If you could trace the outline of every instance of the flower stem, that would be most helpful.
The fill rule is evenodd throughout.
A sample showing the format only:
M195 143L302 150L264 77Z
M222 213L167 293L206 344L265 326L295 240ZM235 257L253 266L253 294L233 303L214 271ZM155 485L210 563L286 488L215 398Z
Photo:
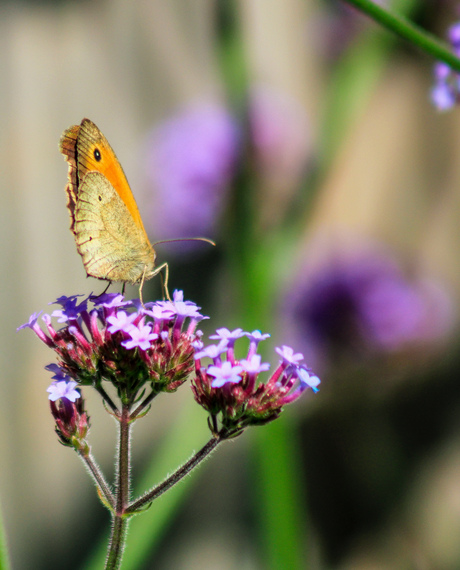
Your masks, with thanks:
M115 570L120 568L125 543L129 517L126 512L129 500L130 486L130 482L129 478L130 472L130 430L131 426L129 405L123 403L119 419L119 435L117 479L117 486L115 502L115 509L113 516L112 534L110 539L110 543L105 566L106 570Z
M126 510L126 514L134 514L141 509L145 507L159 496L177 483L183 478L212 452L223 439L222 437L217 436L210 439L206 445L201 448L194 456L174 473L153 489L130 505Z
M121 563L123 551L125 543L129 519L128 517L121 517L114 514L113 517L112 532L109 551L106 559L105 570L116 570L121 568Z
M116 509L118 514L122 515L128 503L129 497L129 483L130 463L131 459L130 454L130 421L129 404L123 404L119 421L120 430L119 435L119 445L118 454L119 452L117 491Z
M79 451L78 452L81 458L87 467L89 471L96 483L100 492L103 496L112 509L115 509L115 499L112 493L108 484L105 479L103 474L95 460L90 452Z
M371 0L344 0L349 4L354 6L387 29L432 55L435 59L443 61L455 70L460 72L460 59L455 56L445 43L441 41L433 35L414 24L402 16L395 13L388 8L384 8Z

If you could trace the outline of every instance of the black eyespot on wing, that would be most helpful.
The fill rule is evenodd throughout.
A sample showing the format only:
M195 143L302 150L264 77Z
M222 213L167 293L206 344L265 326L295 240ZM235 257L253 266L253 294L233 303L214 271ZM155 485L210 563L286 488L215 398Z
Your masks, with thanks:
M100 195L99 194L98 198L101 203L102 200L102 196Z
M99 162L102 158L102 156L98 148L95 148L94 151L94 157L97 162Z

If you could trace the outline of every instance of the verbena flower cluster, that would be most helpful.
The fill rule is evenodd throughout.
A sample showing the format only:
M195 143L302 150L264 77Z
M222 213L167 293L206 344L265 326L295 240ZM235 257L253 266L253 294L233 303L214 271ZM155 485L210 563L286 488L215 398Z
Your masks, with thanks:
M63 308L41 316L46 328L45 333L38 323L39 314L32 315L29 322L19 328L30 327L40 339L56 352L59 365L49 365L48 369L54 372L54 381L48 390L52 401L64 397L72 401L76 400L76 385L100 388L103 380L110 381L117 390L119 396L129 402L134 400L138 391L148 383L154 392L173 392L185 381L193 370L193 342L199 338L196 329L197 323L205 317L199 313L199 308L193 302L183 301L183 293L175 291L173 301L161 301L143 306L139 301L125 301L121 294L105 294L98 297L90 297L79 302L79 296L61 297L55 302ZM57 331L52 323L52 316L65 325ZM186 317L190 319L188 327L182 331Z
M81 399L80 387L91 386L99 391L114 413L118 412L104 388L103 382L108 382L114 386L121 401L129 405L138 404L144 398L140 408L161 392L174 392L189 378L192 382L192 389L196 400L210 415L210 427L213 433L226 438L238 435L246 426L264 424L278 417L283 406L295 400L308 388L317 391L320 381L303 363L303 356L286 346L276 349L281 359L277 368L264 384L258 380L260 374L269 371L269 363L263 363L257 351L259 343L270 336L259 331L245 332L240 328L232 331L222 328L209 338L218 339L219 343L205 347L197 325L204 317L193 302L184 300L182 291L174 291L173 301L158 301L142 305L139 300L125 301L121 294L105 294L80 300L80 296L61 297L55 302L62 307L49 314L35 314L17 330L28 327L33 330L44 343L55 351L58 362L45 367L53 374L53 381L48 390L57 433L65 445L85 445L84 440L89 424ZM238 360L235 355L235 341L244 337L250 340L246 357ZM52 323L53 318L63 325L59 330ZM209 359L213 362L205 366L204 359ZM40 316L45 327L38 325Z
M460 95L460 74L452 69L449 65L443 62L436 62L434 70L435 83L431 91L431 99L434 106L440 111L449 111L459 101ZM450 27L447 34L449 42L455 55L458 57L460 56L460 21Z
M225 328L220 328L209 338L219 340L218 344L211 345L205 348L200 340L194 344L198 351L195 355L196 363L196 374L192 381L192 388L196 401L211 415L210 428L216 434L218 430L217 423L219 413L221 424L229 437L239 435L246 426L253 425L261 425L276 419L281 412L283 406L295 400L309 387L316 392L320 381L303 363L303 355L286 346L275 349L281 358L279 365L266 383L258 382L258 375L269 370L270 364L262 362L261 356L257 352L258 344L270 336L259 331L245 332L240 328L230 331ZM235 341L243 337L249 338L249 348L245 358L238 360L235 356ZM212 363L205 368L200 360L204 358L212 359Z

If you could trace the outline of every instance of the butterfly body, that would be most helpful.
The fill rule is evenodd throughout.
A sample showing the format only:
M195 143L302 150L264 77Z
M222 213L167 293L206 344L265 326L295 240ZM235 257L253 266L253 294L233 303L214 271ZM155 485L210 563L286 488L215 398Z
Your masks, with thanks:
M60 150L68 162L67 205L71 220L71 229L74 235L78 251L82 258L87 275L111 281L127 282L134 284L149 279L158 273L160 268L155 266L156 254L146 234L138 208L122 168L115 154L107 140L97 126L88 119L83 119L80 125L73 125L63 133L60 142Z

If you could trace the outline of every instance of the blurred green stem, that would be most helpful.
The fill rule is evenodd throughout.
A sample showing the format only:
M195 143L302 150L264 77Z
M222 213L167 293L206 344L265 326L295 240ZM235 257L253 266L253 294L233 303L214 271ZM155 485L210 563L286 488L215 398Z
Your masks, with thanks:
M9 570L10 566L7 549L5 536L4 529L3 520L1 516L1 511L0 514L0 570Z
M369 16L378 23L387 29L402 38L417 46L437 59L445 62L455 70L460 72L460 59L456 57L448 46L433 35L427 32L411 22L403 16L397 14L391 10L383 7L371 0L345 0L348 4L352 5Z

